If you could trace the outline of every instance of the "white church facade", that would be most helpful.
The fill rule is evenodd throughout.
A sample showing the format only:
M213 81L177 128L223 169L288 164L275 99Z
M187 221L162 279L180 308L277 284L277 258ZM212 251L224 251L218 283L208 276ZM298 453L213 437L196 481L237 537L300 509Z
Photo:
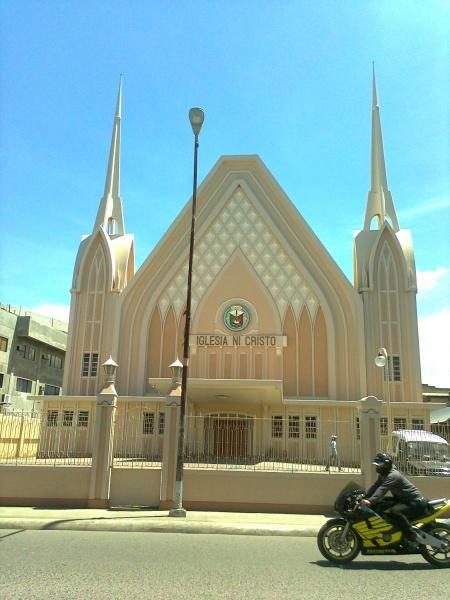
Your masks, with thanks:
M395 427L427 427L428 409L422 402L416 302L416 274L411 233L400 228L387 181L378 101L373 81L371 183L361 231L354 237L354 283L350 283L258 156L222 156L199 187L197 201L187 415L200 418L227 417L232 425L234 420L260 418L271 424L260 431L261 444L269 446L282 439L286 445L305 437L322 445L333 431L339 435L339 423L358 425L357 401L371 394L383 400L382 434ZM119 87L105 188L92 232L81 241L74 268L68 340L62 397L47 400L46 410L75 406L74 410L93 411L102 376L100 366L110 355L117 362L118 428L123 427L128 408L145 403L152 405L151 429L153 454L161 453L166 398L171 382L169 365L182 355L191 215L190 200L136 273L134 261L134 238L125 229L120 187L120 148L122 91ZM387 349L388 367L380 370L373 362L379 348ZM228 450L238 454L247 442L230 437Z

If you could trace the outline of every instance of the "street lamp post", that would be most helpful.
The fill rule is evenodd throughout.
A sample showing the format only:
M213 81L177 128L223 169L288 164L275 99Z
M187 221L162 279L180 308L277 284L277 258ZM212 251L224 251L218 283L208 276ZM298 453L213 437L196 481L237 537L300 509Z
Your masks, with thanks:
M189 112L189 118L195 138L194 147L194 165L191 226L188 271L186 308L185 315L184 344L183 366L181 388L180 411L178 437L177 462L175 484L175 505L169 512L169 516L186 516L186 511L182 505L183 470L184 462L184 425L186 405L187 389L187 381L189 361L189 344L191 313L191 292L193 259L195 232L197 181L198 138L204 119L204 111L200 108L191 108Z
M388 354L386 349L383 347L378 349L377 355L375 358L375 365L380 368L383 368L383 391L387 405L387 412L388 434L390 433L391 429L391 417L390 396L390 392L389 383L390 379Z

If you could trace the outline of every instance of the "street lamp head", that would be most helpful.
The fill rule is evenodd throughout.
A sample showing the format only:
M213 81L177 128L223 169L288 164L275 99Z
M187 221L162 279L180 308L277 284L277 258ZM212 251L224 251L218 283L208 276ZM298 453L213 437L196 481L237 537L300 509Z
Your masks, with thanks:
M200 132L204 119L204 112L201 108L195 107L189 110L189 119L192 127L193 133L197 136Z
M378 367L385 367L387 360L387 352L385 348L380 348L379 347L377 356L375 358L375 365Z

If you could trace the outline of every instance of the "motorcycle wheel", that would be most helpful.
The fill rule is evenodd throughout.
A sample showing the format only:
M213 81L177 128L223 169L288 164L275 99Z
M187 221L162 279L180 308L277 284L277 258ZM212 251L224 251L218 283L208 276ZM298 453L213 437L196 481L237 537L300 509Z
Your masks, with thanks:
M440 549L429 546L421 545L420 549L423 556L429 563L437 567L444 568L450 567L450 526L443 523L434 522L431 526L427 527L426 532L442 540L447 541L447 547L444 549Z
M319 531L317 541L320 552L327 560L338 564L342 564L350 562L357 556L360 551L360 541L354 530L350 527L344 540L342 538L342 533L346 524L345 519L332 519L325 524Z

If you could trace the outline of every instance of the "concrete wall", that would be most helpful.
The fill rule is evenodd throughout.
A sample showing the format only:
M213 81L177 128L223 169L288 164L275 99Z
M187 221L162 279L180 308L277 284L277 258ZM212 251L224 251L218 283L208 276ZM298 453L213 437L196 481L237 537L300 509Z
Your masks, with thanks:
M353 481L356 487L364 487L362 475L314 473L254 472L238 471L184 469L184 507L191 510L215 510L319 514L332 510L336 496L348 482ZM0 505L41 505L86 506L88 501L89 484L91 468L74 466L55 467L45 466L8 466L0 466ZM130 469L121 467L112 469L110 505L128 505L154 507L159 507L161 472L160 468ZM428 499L450 496L450 482L448 478L430 477L410 477L412 481Z
M0 505L12 506L43 505L86 506L88 497L91 468L74 466L55 467L41 466L17 466L1 465L0 470Z
M110 495L110 503L113 505L128 505L154 507L159 507L160 494L161 468L131 469L121 467L112 469Z
M450 478L444 477L413 476L408 476L408 479L420 490L423 495L423 497L429 500L446 497L446 498L450 498Z
M268 512L291 513L302 512L312 514L320 514L333 508L335 499L344 486L351 481L355 482L355 487L363 487L362 475L314 473L256 472L184 469L183 505L188 509L229 510L256 512Z

